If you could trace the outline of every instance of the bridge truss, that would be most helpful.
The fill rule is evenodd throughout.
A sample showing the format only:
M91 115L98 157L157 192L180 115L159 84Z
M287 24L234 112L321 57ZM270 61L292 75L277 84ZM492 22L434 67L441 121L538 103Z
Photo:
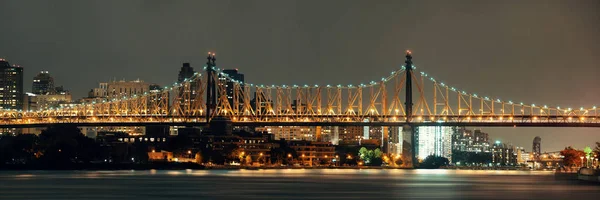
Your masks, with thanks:
M600 121L597 107L566 108L532 104L527 104L491 98L459 90L436 80L424 72L418 72L412 62L412 54L407 51L406 64L393 71L387 76L367 84L329 85L261 85L243 82L233 79L216 66L214 54L209 54L205 69L180 83L176 83L159 91L130 96L116 96L78 105L36 111L4 110L0 111L0 127L39 126L60 123L86 125L125 125L165 123L170 124L204 124L216 117L230 118L235 125L364 125L370 124L393 125L405 125L500 126L571 126L600 127ZM412 88L416 89L413 106Z

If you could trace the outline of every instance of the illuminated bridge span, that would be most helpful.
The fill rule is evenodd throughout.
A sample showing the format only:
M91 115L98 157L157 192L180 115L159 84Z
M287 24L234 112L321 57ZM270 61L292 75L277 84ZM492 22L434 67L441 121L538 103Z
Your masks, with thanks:
M251 126L272 125L284 126L289 125L321 126L368 125L399 126L407 124L415 126L424 125L469 126L546 126L569 127L600 127L598 108L594 107L567 108L561 107L552 107L541 104L527 104L483 96L463 91L445 84L436 80L424 72L418 72L412 61L411 52L407 51L405 64L381 79L364 84L337 85L260 85L241 82L233 79L216 67L214 54L209 54L204 71L184 81L165 88L161 91L131 96L121 96L69 107L39 111L27 111L5 110L1 112L0 127L30 127L61 123L85 126L136 125L162 124L177 125L203 125L217 117L231 119L234 125L247 125Z

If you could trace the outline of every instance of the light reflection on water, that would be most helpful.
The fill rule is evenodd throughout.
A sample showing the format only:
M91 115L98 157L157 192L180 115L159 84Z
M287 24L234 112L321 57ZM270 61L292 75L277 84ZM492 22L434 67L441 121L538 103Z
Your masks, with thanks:
M600 185L581 182L574 180L564 180L556 179L552 171L494 171L472 170L418 170L382 169L282 169L257 170L134 170L112 171L0 171L0 199L88 199L173 199L177 198L190 199L321 199L325 198L348 199L372 198L407 199L423 198L466 199L572 199L596 197L600 194Z

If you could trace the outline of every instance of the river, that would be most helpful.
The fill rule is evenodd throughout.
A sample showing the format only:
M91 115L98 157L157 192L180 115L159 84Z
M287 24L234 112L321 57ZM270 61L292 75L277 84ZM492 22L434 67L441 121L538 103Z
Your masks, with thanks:
M559 180L554 177L553 172L545 171L495 171L449 170L347 169L275 169L271 170L157 170L135 171L131 170L119 171L0 171L0 199L5 200L36 199L120 199L138 200L159 199L546 199L597 199L600 195L600 185L572 180Z

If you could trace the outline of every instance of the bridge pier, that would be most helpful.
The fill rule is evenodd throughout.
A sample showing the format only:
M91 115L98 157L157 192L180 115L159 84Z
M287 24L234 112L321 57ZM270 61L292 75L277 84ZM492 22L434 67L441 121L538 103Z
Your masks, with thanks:
M418 140L415 134L415 132L413 128L417 128L407 124L402 127L402 157L407 166L414 168L416 167L418 163L417 155L417 146Z

